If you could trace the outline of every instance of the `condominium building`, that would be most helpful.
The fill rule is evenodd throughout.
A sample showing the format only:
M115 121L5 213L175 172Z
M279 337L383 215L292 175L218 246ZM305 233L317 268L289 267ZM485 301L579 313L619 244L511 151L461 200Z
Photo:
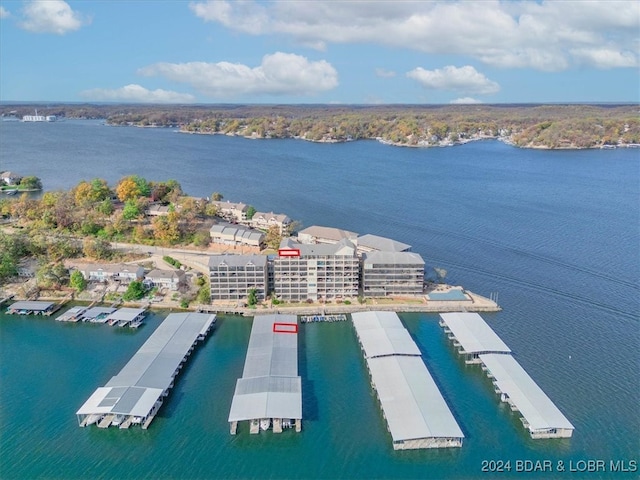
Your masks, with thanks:
M355 244L358 236L357 233L332 227L316 226L310 226L298 232L297 241L303 244L336 244L342 240L347 239Z
M332 300L358 296L359 278L359 266L355 245L349 240L345 238L334 244L301 244L288 238L283 240L277 256L273 260L273 278L274 292L280 299L290 301L305 301L309 299L313 301Z
M241 300L246 299L250 290L255 288L257 300L263 300L267 292L267 257L263 255L219 255L209 257L209 271L211 300Z
M362 254L362 292L365 297L408 296L423 295L425 262L419 254L410 252L376 252Z

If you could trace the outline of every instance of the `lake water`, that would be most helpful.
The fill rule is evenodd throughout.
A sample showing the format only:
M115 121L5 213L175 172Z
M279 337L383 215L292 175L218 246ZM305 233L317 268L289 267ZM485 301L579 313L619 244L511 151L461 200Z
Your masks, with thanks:
M576 427L571 440L532 440L496 395L480 368L463 365L447 342L434 314L401 314L467 438L461 450L394 452L350 323L300 326L300 370L303 380L303 432L249 436L245 424L231 437L227 420L236 379L241 376L252 319L220 316L216 330L194 354L149 430L78 428L75 413L92 392L120 370L168 312L156 312L139 332L122 332L103 325L63 325L48 318L17 318L0 314L0 478L436 478L523 477L514 467L517 460L552 460L555 475L571 478L637 477L637 472L613 473L609 461L638 461L640 430L639 399L640 150L542 151L517 149L492 140L450 148L419 149L397 148L369 141L340 144L317 144L293 140L264 140L180 134L167 129L112 128L93 121L67 121L49 124L0 122L0 169L41 177L46 190L70 188L83 179L101 177L114 184L124 175L139 174L150 180L177 179L189 195L208 196L216 190L229 200L246 202L263 211L283 212L305 225L325 225L390 237L412 245L430 267L446 268L448 281L485 295L498 292L502 313L482 315L513 351L517 359ZM512 471L499 474L482 473L482 460L512 461ZM581 460L605 460L605 472L579 472ZM549 476L549 472L525 474L531 478ZM565 463L564 475L556 470L558 460Z

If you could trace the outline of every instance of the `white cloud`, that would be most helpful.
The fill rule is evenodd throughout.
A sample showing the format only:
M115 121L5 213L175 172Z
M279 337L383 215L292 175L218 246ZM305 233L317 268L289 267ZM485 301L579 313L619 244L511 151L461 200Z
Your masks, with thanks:
M9 18L7 17L11 16L10 12L7 10L2 6L0 6L0 19Z
M396 72L394 71L387 70L382 68L375 68L375 73L377 77L386 78L391 78L396 76Z
M442 90L450 90L463 93L480 94L489 94L496 93L500 90L500 86L495 82L490 80L483 74L479 72L473 67L468 65L463 67L447 66L441 69L429 70L418 67L406 73L407 77L414 79L427 89Z
M195 97L193 95L158 89L152 91L136 84L130 84L118 89L96 89L86 90L80 93L81 97L96 101L117 101L137 103L191 103L195 101Z
M206 22L215 22L237 31L254 35L277 34L291 35L300 44L320 49L331 43L371 43L415 50L436 54L455 54L469 56L490 65L505 68L531 68L550 71L563 70L577 65L604 68L638 66L640 55L638 36L640 21L637 0L579 1L502 1L494 0L472 1L356 1L320 0L312 2L292 1L276 1L265 3L248 0L234 2L209 0L204 2L191 2L190 9ZM600 53L604 44L611 53L603 60Z
M299 55L277 52L263 57L261 65L252 68L246 65L226 62L211 63L199 62L179 63L159 63L142 68L137 72L147 76L160 75L172 81L188 84L208 96L219 98L229 98L247 95L308 95L335 88L338 84L338 75L332 65L325 61L310 61L305 57Z
M27 2L22 12L24 20L18 24L24 29L36 33L50 33L62 35L71 31L77 30L86 24L90 23L90 19L71 9L71 8L64 0L35 0Z
M471 97L461 97L463 98L458 98L450 101L451 104L479 104L483 103L481 100L475 99Z

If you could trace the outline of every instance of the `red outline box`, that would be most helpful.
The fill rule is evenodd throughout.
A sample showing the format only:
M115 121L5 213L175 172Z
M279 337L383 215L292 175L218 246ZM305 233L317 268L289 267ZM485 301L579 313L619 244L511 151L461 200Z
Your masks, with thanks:
M290 333L297 334L298 332L298 327L297 323L285 323L275 322L273 325L273 333Z

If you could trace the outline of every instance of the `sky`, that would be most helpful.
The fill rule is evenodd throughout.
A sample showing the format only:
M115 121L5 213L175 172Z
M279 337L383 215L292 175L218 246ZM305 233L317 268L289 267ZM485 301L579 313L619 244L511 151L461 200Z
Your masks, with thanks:
M0 101L157 103L374 104L397 104L611 102L640 103L640 0L579 0L509 1L485 0L445 1L288 0L284 1L70 0L0 0Z

